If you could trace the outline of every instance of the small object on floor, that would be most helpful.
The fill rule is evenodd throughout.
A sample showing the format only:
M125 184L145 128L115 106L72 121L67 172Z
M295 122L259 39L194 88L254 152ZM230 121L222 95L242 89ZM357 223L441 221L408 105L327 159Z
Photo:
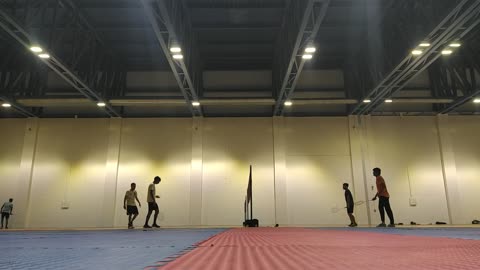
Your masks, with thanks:
M445 225L448 223L444 222L440 222L438 221L437 220L436 225Z
M474 220L473 219L472 224L476 225L480 224L480 221L478 220Z
M384 223L380 223L382 224L377 225L377 227L386 227L386 224Z
M417 223L412 221L411 220L410 225L417 225Z
M402 223L398 223L397 225L401 226L405 224Z
M279 227L279 224L276 224L275 227Z

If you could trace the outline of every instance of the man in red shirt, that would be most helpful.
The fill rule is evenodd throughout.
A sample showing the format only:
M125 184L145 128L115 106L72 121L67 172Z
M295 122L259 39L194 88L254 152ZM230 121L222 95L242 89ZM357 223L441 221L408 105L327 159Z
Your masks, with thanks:
M373 174L376 178L376 182L377 192L375 196L372 200L376 200L378 196L379 200L379 210L382 223L377 226L378 227L386 227L385 220L385 209L390 221L390 225L389 223L388 227L395 227L393 212L392 212L389 201L390 196L387 189L385 182L385 181L381 175L381 169L379 168L374 168L373 170Z

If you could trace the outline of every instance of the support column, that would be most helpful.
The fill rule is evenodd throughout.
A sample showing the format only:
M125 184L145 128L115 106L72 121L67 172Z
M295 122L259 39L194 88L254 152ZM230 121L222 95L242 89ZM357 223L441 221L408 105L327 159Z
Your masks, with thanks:
M273 117L273 135L274 163L274 184L275 214L275 223L282 225L289 225L288 215L287 192L287 184L286 157L286 147L285 126L284 117Z
M355 200L359 201L362 200L368 201L370 197L368 190L369 188L367 174L369 170L366 166L365 160L366 158L364 146L362 144L364 129L360 123L360 116L349 116L349 131L350 149L352 173L352 181ZM355 215L358 223L362 225L372 225L371 216L371 204L366 202L365 207L356 207Z
M34 165L38 134L39 123L39 119L35 118L29 118L26 123L24 136L24 140L20 165L20 168L18 176L17 192L14 201L14 208L15 218L11 220L13 221L12 227L19 228L29 228L29 205Z
M198 226L202 225L202 192L203 170L203 117L194 117L192 123L192 150L191 165L190 188L190 207L189 222L191 226Z
M106 165L106 173L104 186L104 190L102 215L98 218L99 222L98 227L115 227L115 219L117 208L117 186L120 152L122 128L122 118L111 118L109 126L109 135Z
M450 224L461 224L465 223L462 208L462 198L459 192L458 185L457 167L456 164L454 148L452 143L451 132L449 125L449 119L448 115L439 115L437 118L437 124L439 140L439 147L441 156L443 177L448 211Z

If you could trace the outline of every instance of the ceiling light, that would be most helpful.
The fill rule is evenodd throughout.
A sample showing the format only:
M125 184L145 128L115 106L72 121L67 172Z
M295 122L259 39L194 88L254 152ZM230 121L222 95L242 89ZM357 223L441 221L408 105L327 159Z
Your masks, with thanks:
M451 50L444 50L440 53L443 55L450 55L454 52Z
M452 43L448 46L450 47L455 48L461 47L461 44L457 42L456 43Z
M31 49L30 50L35 53L39 53L43 52L43 49L41 47L37 46L33 46L29 48Z
M284 105L288 107L293 105L293 102L291 101L286 101L285 100Z
M363 100L363 103L371 103L371 100L370 99L367 99Z
M176 46L172 47L171 46L170 51L173 53L180 53L182 51L180 47Z
M312 59L313 57L313 55L309 54L304 54L302 57L303 59L308 60Z
M420 42L419 47L429 47L432 45L430 43L424 42L422 43L421 44Z
M99 107L105 107L106 105L106 103L102 102L98 102L97 105Z
M480 98L476 98L472 101L475 103L480 103Z
M312 53L316 52L316 48L312 46L308 47L305 49L306 54L307 53Z
M200 102L196 101L193 101L192 103L192 107L193 106L197 107L200 106Z
M174 53L173 58L179 60L183 59L183 55L181 54L175 54Z
M387 99L386 98L385 103L391 103L394 101L391 99Z
M424 52L421 50L414 50L410 53L412 53L412 55L420 55Z
M45 54L39 54L38 56L43 59L49 59L50 57L50 55L48 54L43 53Z
M11 106L12 105L8 103L4 103L3 102L2 107L6 108L10 108Z

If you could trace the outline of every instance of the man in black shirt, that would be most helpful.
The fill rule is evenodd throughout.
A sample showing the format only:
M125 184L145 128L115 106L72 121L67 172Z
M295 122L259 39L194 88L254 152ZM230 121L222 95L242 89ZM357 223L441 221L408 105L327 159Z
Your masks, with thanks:
M356 222L355 218L353 214L354 210L354 202L352 194L348 188L349 186L348 182L343 184L343 188L345 191L345 197L346 203L347 213L351 221L351 225L350 223L349 227L354 227L358 226Z

